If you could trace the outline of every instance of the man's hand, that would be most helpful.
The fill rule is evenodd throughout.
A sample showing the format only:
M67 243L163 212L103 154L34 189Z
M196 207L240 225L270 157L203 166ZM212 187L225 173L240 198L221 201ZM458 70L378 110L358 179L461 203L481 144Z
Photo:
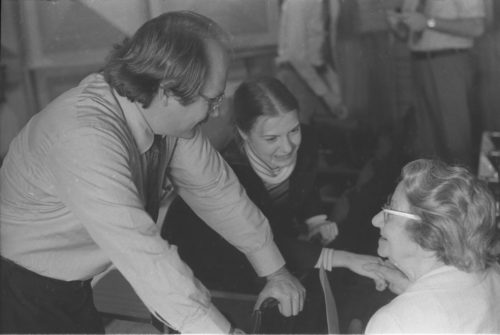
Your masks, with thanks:
M420 32L426 29L426 25L427 19L423 14L416 12L411 12L409 13L403 13L401 16L401 21L409 27L410 31L415 32Z
M387 10L386 13L386 18L389 25L391 29L396 29L398 24L401 22L400 14L398 13L394 10Z
M392 292L396 294L400 294L405 291L410 284L408 277L389 261L385 261L384 263L379 264L373 263L369 264L365 264L363 267L365 270L370 271L383 278L389 283L389 288Z
M406 40L408 37L409 32L409 28L402 20L402 14L397 12L394 10L387 10L386 13L387 23L388 21L389 26L395 35L395 36L401 40Z
M267 283L259 295L254 308L256 310L258 309L264 300L270 297L277 299L279 302L279 310L281 314L287 317L296 315L302 311L305 299L306 291L298 279L291 275L285 267L283 267L267 277Z
M328 108L328 112L333 116L336 118L340 119L344 119L348 117L349 112L346 106L339 101L339 99L335 97L332 93L328 93L324 95L323 94L322 98Z

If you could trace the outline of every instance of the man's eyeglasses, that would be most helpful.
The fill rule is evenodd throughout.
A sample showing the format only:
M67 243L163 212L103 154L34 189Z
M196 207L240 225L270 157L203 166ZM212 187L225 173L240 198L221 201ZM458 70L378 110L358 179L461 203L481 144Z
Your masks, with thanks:
M417 215L410 213L405 212L392 209L388 208L388 206L386 205L382 207L382 209L384 216L384 222L387 222L389 214L398 216L403 217L417 221L422 221L421 217Z
M208 110L210 114L214 112L219 109L223 102L225 98L225 95L223 91L222 93L217 96L213 98L210 98L201 93L199 95L208 102L209 110Z

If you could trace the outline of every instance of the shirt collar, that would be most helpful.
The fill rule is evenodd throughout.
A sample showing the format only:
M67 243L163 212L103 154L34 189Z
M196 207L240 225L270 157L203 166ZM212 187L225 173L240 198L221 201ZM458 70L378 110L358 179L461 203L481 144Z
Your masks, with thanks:
M141 106L136 103L131 102L125 97L120 96L113 88L113 95L116 97L117 101L121 108L125 117L128 126L131 131L139 150L141 154L144 154L151 146L154 140L154 135L153 131L147 122L144 116L144 110Z

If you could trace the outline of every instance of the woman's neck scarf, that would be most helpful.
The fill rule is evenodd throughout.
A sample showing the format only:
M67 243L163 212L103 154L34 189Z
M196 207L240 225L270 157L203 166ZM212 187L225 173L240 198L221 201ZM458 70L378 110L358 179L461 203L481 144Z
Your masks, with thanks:
M291 164L287 166L281 167L272 168L260 158L258 156L251 147L245 140L243 146L251 166L256 173L264 182L268 188L271 186L279 184L286 180L292 173L295 167L296 161L296 156Z

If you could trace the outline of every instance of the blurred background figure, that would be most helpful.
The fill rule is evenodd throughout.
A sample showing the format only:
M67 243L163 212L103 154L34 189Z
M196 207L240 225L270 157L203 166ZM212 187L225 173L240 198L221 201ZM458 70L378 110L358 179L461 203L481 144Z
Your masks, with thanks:
M301 112L300 120L304 124L309 124L314 116L326 114L338 118L343 118L347 117L348 112L342 101L342 95L338 75L334 69L333 60L330 56L329 40L329 27L336 25L340 5L338 0L284 0L281 9L278 43L278 56L276 60L278 67L277 76L291 91L299 101Z
M499 231L495 221L495 201L488 188L465 168L447 165L439 161L420 159L409 163L402 169L401 180L389 201L372 220L373 225L380 229L380 238L378 244L378 255L388 258L388 263L377 267L376 272L385 277L393 291L400 294L393 301L376 312L367 325L366 333L500 333L500 268L497 262L498 252L494 250L500 241Z
M474 39L482 35L485 29L485 3L481 0L404 0L401 10L388 10L388 23L397 36L408 41L413 67L414 91L414 105L417 124L417 150L420 155L426 157L438 157L446 161L465 164L473 169L476 165L478 137L479 133L471 122L479 120L479 108L477 92L473 91L477 84L476 72L470 53L474 43Z

